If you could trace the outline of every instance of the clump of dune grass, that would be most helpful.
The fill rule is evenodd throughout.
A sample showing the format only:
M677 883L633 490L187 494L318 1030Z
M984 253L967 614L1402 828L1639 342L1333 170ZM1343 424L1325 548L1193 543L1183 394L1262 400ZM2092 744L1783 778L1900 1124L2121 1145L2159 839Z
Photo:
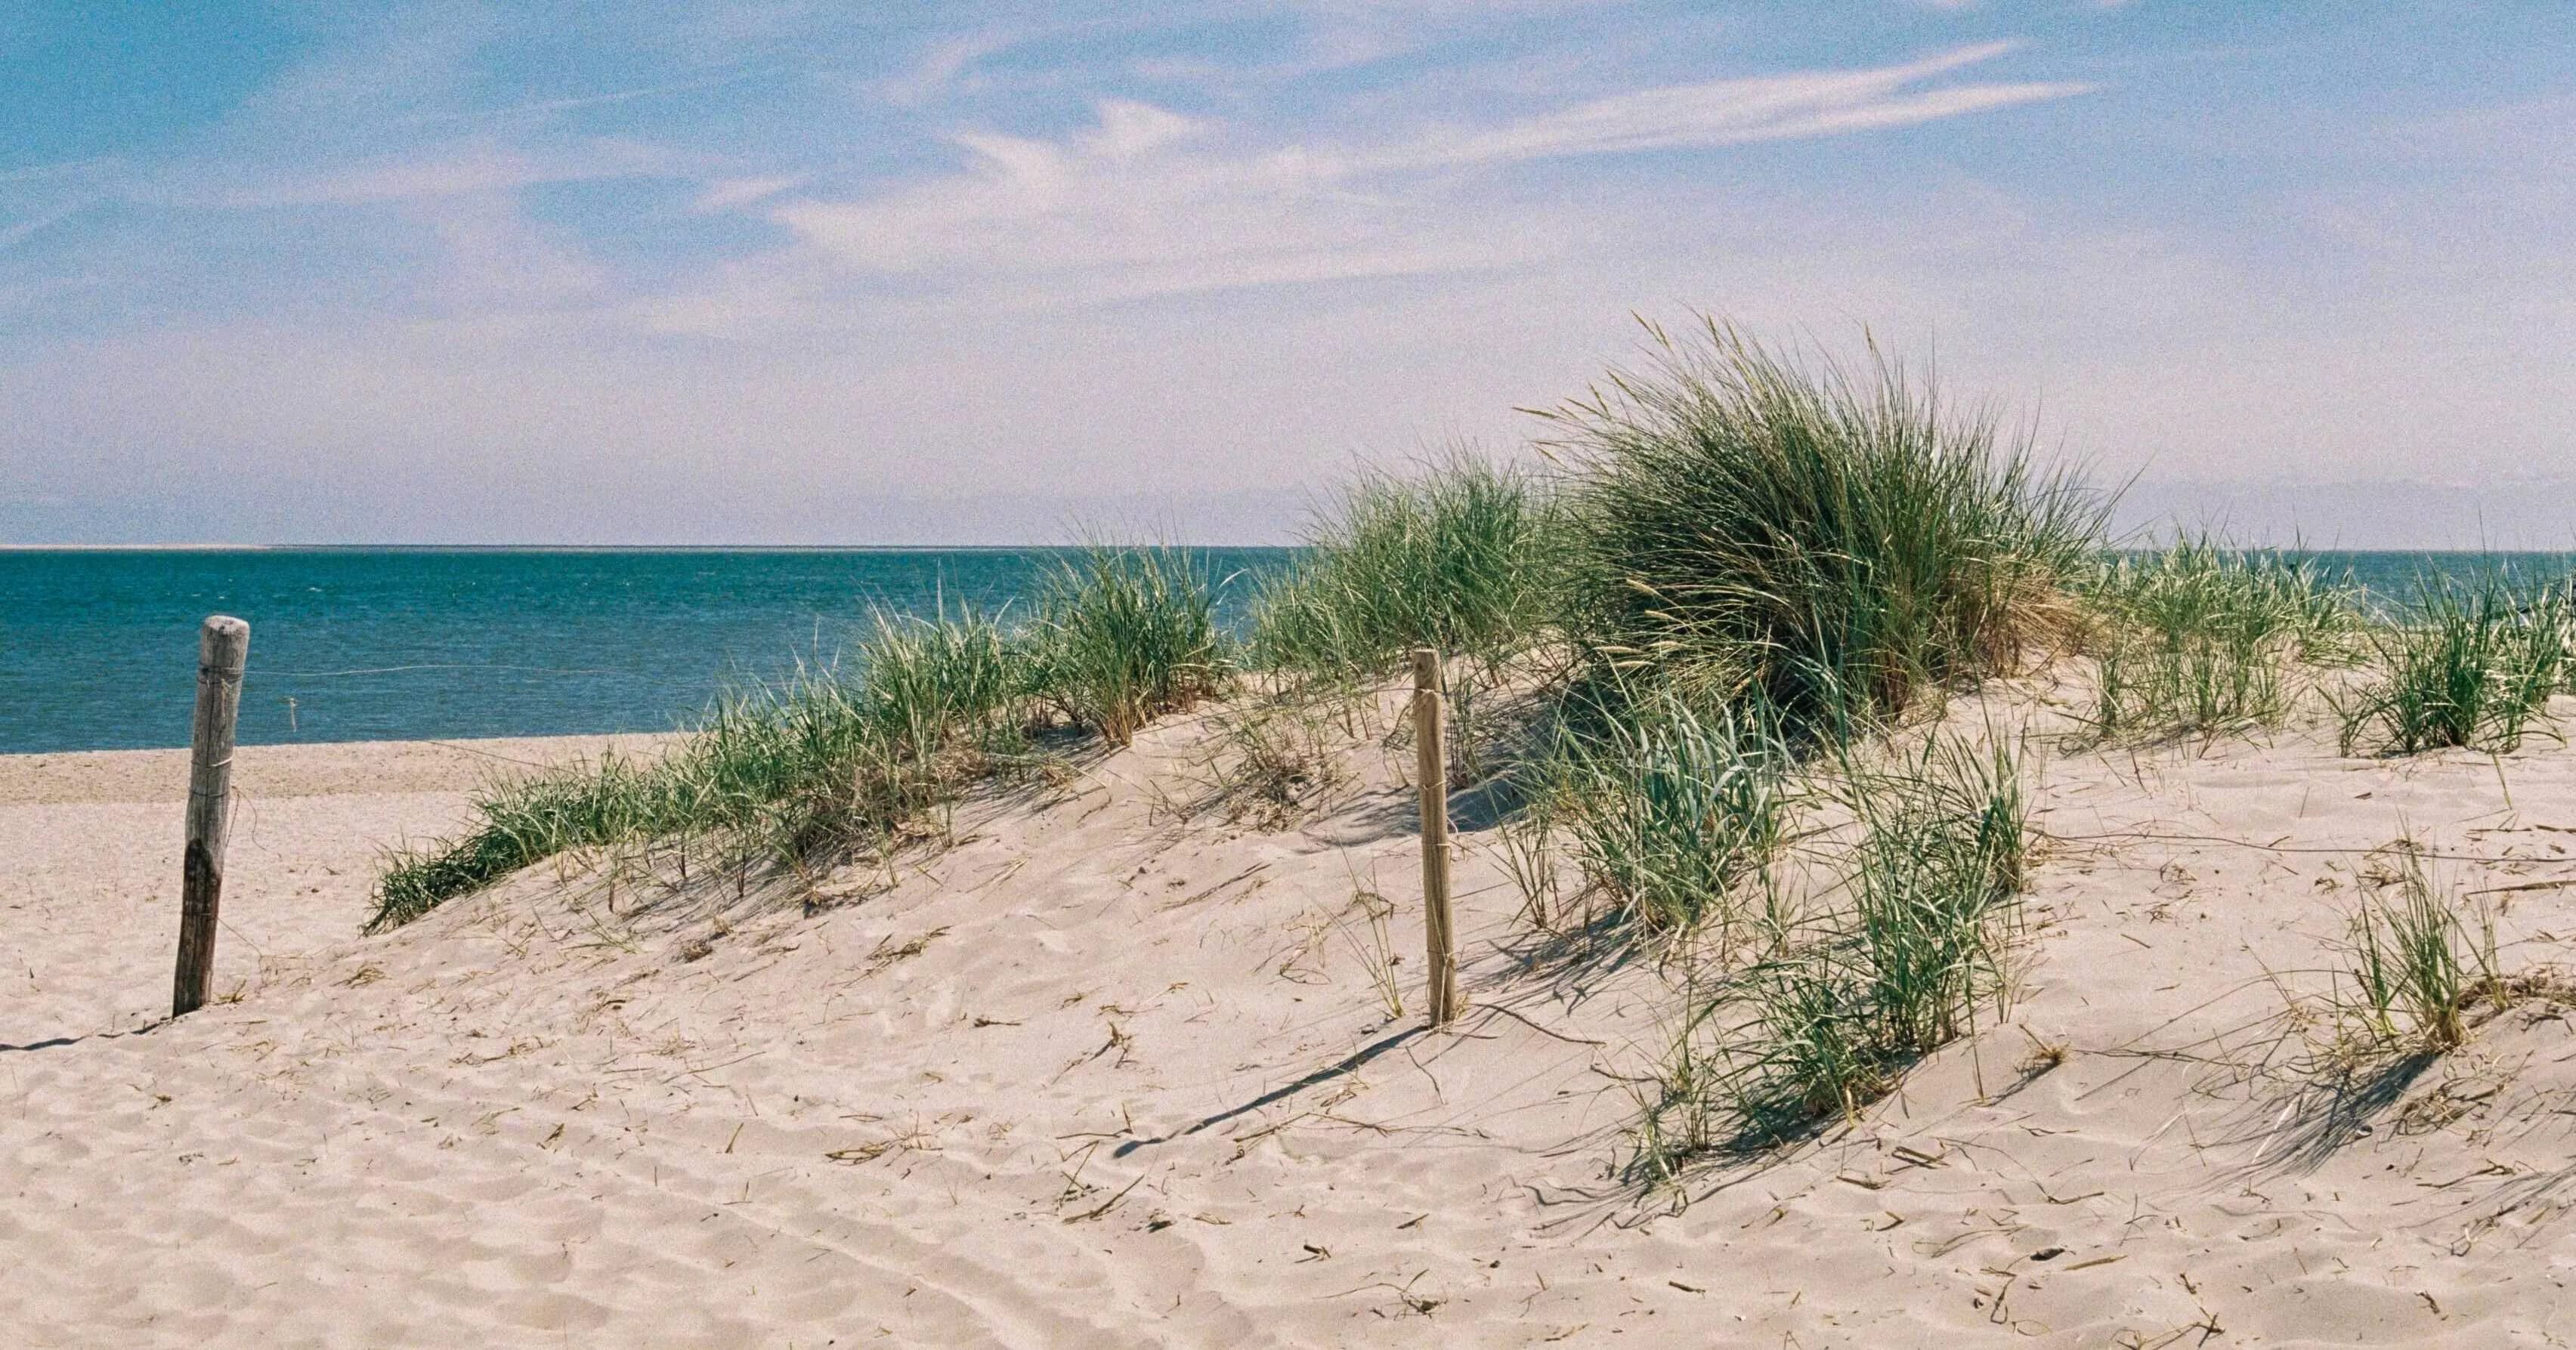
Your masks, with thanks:
M2501 989L2491 917L2483 915L2474 935L2459 900L2432 882L2416 850L2398 849L2393 899L2383 893L2366 898L2353 919L2346 968L2340 972L2332 1003L2349 1044L2374 1050L2393 1047L2444 1052L2466 1040L2468 1007L2482 993Z
M2296 549L2232 548L2208 533L2181 535L2162 547L2116 554L2083 585L2088 597L2111 616L2164 636L2213 630L2284 636L2296 642L2299 659L2330 665L2350 658L2363 621L2361 593L2351 581L2335 576L2319 558Z
M1019 725L1003 715L1036 692L1038 675L1024 642L988 616L969 610L956 619L877 614L861 650L862 681L851 712L875 738L914 754L926 753L963 735L988 748Z
M1598 659L1731 699L1755 690L1795 728L1836 733L1898 716L1936 687L2009 671L2060 638L2072 613L2063 592L2093 556L2101 512L2071 477L2039 468L2027 435L2008 435L1994 415L1947 406L1928 383L1873 349L1865 367L1791 358L1711 320L1684 341L1655 330L1655 362L1549 414L1577 484L1571 504L1580 578L1575 604Z
M1953 742L1934 739L1916 757L1892 770L1873 771L1851 798L1866 832L1850 869L1851 912L1869 980L1868 1002L1875 1021L1869 1043L1895 1056L1924 1055L1968 1030L1982 1001L2004 986L2003 930L1995 921L2024 886L2028 836L2018 766L2009 750L1998 746L1983 756Z
M1564 735L1551 762L1544 766L1550 827L1561 832L1585 880L1588 894L1606 902L1615 920L1654 935L1695 932L1714 915L1730 935L1737 918L1736 891L1747 876L1768 860L1782 839L1788 800L1785 778L1794 758L1766 717L1724 705L1705 710L1668 691L1626 704L1618 715Z
M1175 551L1095 547L1048 575L1032 623L1014 631L979 613L927 618L880 616L856 652L857 678L817 671L722 699L680 749L650 766L614 758L495 786L478 798L479 827L459 837L395 853L379 885L371 931L399 925L533 863L568 850L674 838L701 841L745 863L758 859L795 866L823 852L885 847L977 782L1030 762L1031 727L1062 721L1123 746L1153 717L1186 708L1227 688L1233 667L1213 616L1212 585Z
M2207 537L2185 537L2160 550L2116 556L2088 581L2086 593L2100 620L2092 645L2099 662L2092 722L2105 739L2159 739L2277 727L2286 721L2302 687L2302 669L2349 664L2364 626L2357 592L2296 551L2226 549Z
M654 830L666 817L661 780L652 768L612 755L580 770L497 783L478 792L472 806L482 824L468 835L420 849L397 850L375 892L378 909L366 926L370 933L410 922L449 899L472 892L546 857Z
M1263 588L1254 606L1253 648L1270 669L1330 677L1375 675L1395 670L1413 648L1427 646L1492 667L1531 648L1557 622L1563 569L1561 512L1555 499L1529 474L1462 454L1432 463L1413 476L1369 475L1348 489L1309 529L1306 556Z
M370 932L398 926L545 858L572 850L675 837L711 841L737 860L799 861L820 851L882 839L1027 751L1027 727L1039 689L1037 664L1027 645L986 616L933 619L880 616L859 649L856 681L811 671L781 685L736 693L719 702L685 744L651 765L615 757L493 786L476 799L479 826L461 837L396 852L379 883Z
M1398 969L1402 958L1395 953L1392 927L1397 905L1375 891L1355 884L1351 904L1333 920L1366 970L1383 1013L1390 1022L1403 1017L1405 1009Z
M1675 1184L1689 1163L1724 1148L1727 1132L1727 1065L1709 1037L1709 1024L1725 1004L1718 998L1702 998L1695 987L1687 989L1680 1005L1686 1011L1682 1024L1669 1030L1662 1053L1648 1073L1628 1084L1639 1108L1630 1129L1630 1155L1625 1170L1630 1179L1652 1186Z
M1515 724L1507 683L1531 676L1531 660L1560 635L1566 561L1561 504L1540 479L1460 452L1406 475L1371 474L1349 488L1310 526L1305 556L1264 586L1254 601L1251 650L1259 665L1287 676L1309 698L1352 694L1398 669L1415 648L1430 647L1444 654L1453 782L1486 779Z
M2401 1133L2439 1127L2467 1113L2472 1106L2443 1087L2409 1097L2409 1086L2443 1056L2466 1044L2478 1022L2528 1000L2576 1007L2564 975L2545 967L2508 974L2501 969L2494 912L2433 877L2420 844L2403 838L2374 852L2361 877L2370 887L2352 914L2321 994L2301 992L2305 972L2277 972L2273 978L2286 1002L2282 1047L2290 1049L2269 1092L2261 1154L2314 1166L2372 1128L2372 1117L2402 1102L2394 1123ZM2273 1071L2269 1053L2255 1071L2269 1077Z
M828 850L884 846L974 784L1028 761L1031 726L1061 720L1122 746L1152 718L1190 706L1225 689L1233 669L1213 616L1212 586L1177 552L1096 547L1048 575L1031 625L1012 632L989 616L879 617L859 647L855 680L819 671L721 700L683 747L649 767L616 758L496 786L477 799L480 827L458 838L396 853L380 883L371 931L399 925L536 861L568 850L668 838L708 840L740 861L762 858L793 866Z
M2515 748L2545 712L2548 698L2568 682L2571 672L2570 583L2528 584L2491 565L2466 582L2430 570L2418 578L2412 601L2391 623L2370 633L2374 675L2340 704L2342 750L2402 755L2456 746L2504 753Z
M1138 730L1158 716L1186 709L1229 688L1234 666L1214 617L1214 585L1178 550L1096 546L1079 561L1058 565L1043 586L1034 638L1035 688L1075 726L1095 731L1115 745L1127 745Z
M950 622L885 617L862 652L867 676L853 684L818 674L724 698L683 747L651 766L615 757L491 786L473 802L480 826L460 837L393 853L379 882L370 932L399 925L559 852L668 837L714 840L736 860L792 860L890 834L1024 748L1029 658L983 617Z
M1651 1150L1682 1142L1700 1150L1764 1146L1802 1136L1826 1121L1850 1118L1894 1088L1907 1067L1956 1038L1974 1033L1981 1010L1998 1006L2009 988L2010 947L2027 865L2027 825L2018 758L2008 747L1978 749L1937 736L1889 765L1845 764L1841 795L1856 835L1835 865L1842 902L1779 934L1772 954L1700 991L1681 1040L1658 1071L1638 1129L1640 1168L1650 1176L1668 1175L1684 1158Z
M988 617L970 612L954 619L880 616L858 650L859 679L847 680L818 672L726 699L663 771L669 821L656 832L713 832L730 837L739 848L787 861L877 836L949 799L960 784L980 778L996 759L1022 753L1040 673L1024 642Z

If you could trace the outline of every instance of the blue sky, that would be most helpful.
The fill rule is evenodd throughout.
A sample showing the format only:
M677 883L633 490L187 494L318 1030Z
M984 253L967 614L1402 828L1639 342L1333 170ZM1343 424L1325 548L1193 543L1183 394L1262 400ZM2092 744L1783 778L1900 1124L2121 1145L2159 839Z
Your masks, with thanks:
M1509 455L1536 430L1516 408L1555 403L1638 352L1636 320L1717 311L1767 335L1848 353L1869 333L1937 367L1948 386L2033 417L2046 446L2136 485L2132 516L2177 513L2350 546L2576 542L2576 27L2561 4L1657 3L1008 5L624 4L36 4L0 12L0 541L901 542L1047 538L1102 524L1205 539L1280 537L1312 494L1351 470L1467 439Z

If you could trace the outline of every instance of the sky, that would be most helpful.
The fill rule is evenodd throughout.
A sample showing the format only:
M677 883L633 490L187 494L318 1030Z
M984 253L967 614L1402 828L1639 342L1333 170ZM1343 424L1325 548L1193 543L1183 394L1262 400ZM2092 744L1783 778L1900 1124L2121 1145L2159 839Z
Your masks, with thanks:
M2576 25L2562 3L1591 2L818 3L14 2L0 10L0 543L870 544L1024 542L1139 532L1182 543L1283 541L1350 474L1466 446L1525 457L1545 409L1644 359L1644 326L1717 315L1771 341L1848 359L1874 341L2125 494L2122 521L2214 526L2244 540L2349 547L2576 546Z

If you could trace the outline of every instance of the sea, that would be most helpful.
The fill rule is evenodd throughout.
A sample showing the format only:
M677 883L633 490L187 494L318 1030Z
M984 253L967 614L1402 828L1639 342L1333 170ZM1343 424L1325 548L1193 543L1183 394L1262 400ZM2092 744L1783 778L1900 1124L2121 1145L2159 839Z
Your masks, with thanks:
M0 550L0 754L185 746L189 735L198 624L216 612L247 619L253 630L238 733L245 744L552 735L672 730L694 723L723 695L815 672L844 672L874 615L1026 614L1046 571L1074 557L1063 549L642 550L336 549L225 550ZM2426 572L2464 576L2499 565L2525 577L2567 572L2576 554L2319 553L2311 556L2385 597L2400 597ZM1294 549L1212 548L1187 551L1216 588L1220 621L1240 631L1259 580L1290 564Z
M815 672L842 672L875 616L957 614L970 608L1008 620L1026 613L1048 570L1074 560L1072 549L631 550L331 549L225 550L0 550L0 754L167 747L189 743L199 624L210 614L233 614L252 627L238 734L244 744L529 736L671 730L692 724L723 695ZM1215 587L1219 621L1239 630L1258 579L1287 565L1292 549L1217 548L1183 550Z

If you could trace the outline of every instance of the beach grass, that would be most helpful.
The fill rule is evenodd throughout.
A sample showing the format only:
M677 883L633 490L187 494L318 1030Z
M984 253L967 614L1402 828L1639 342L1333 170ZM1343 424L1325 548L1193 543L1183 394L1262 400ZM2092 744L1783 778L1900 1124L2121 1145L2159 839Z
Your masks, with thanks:
M1626 704L1625 716L1602 719L1585 734L1566 734L1543 771L1551 826L1560 831L1587 884L1585 894L1608 902L1614 920L1655 934L1696 931L1714 916L1730 934L1739 916L1734 901L1745 878L1766 862L1782 840L1788 801L1786 776L1795 759L1761 709L1723 706L1705 710L1668 691Z
M578 770L498 783L477 794L472 807L481 824L465 836L420 848L395 850L376 890L377 911L365 927L371 933L410 923L446 900L478 890L546 857L632 835L662 819L660 784L655 769L613 755Z
M2491 564L2466 581L2429 571L2418 577L2412 598L2392 622L2369 633L2374 674L2339 703L2342 751L2402 755L2453 747L2508 753L2545 715L2549 697L2567 686L2576 666L2571 660L2571 622L2576 622L2569 581L2527 582Z
M1310 677L1348 679L1392 672L1415 647L1431 647L1491 670L1539 644L1560 620L1564 554L1562 510L1554 496L1533 475L1460 453L1428 463L1409 475L1369 474L1350 487L1309 525L1304 558L1265 586L1255 602L1252 646L1264 667Z
M2279 727L2287 720L2305 685L2303 671L2349 664L2357 658L2365 620L2358 591L2331 577L2314 558L2296 551L2231 549L2207 537L2186 535L2159 549L2110 557L2083 589L2099 620L2090 645L2098 661L2092 722L2103 739L2141 741Z
M876 741L917 754L931 751L962 734L988 745L1018 729L1006 714L1035 691L1039 673L1025 644L993 618L970 609L953 619L876 614L860 652L863 685L854 693L852 712ZM816 682L817 703L841 696L845 690L836 682Z
M819 673L722 700L683 746L651 765L614 757L488 788L474 803L480 825L459 838L394 853L379 884L370 932L398 926L542 859L572 850L668 837L713 840L736 858L799 859L825 847L878 837L933 806L1025 745L1020 705L1026 695L1028 658L986 619L881 618L862 652L871 678L853 684Z
M1210 583L1168 550L1097 548L1050 575L1034 623L1014 631L977 612L931 618L880 615L858 648L855 679L820 670L725 698L672 755L649 766L615 758L493 787L477 798L478 827L456 838L394 852L380 881L370 932L398 926L539 860L573 849L668 838L707 841L733 857L795 864L827 850L879 844L980 781L1028 761L1031 728L1063 722L1121 745L1153 717L1222 691L1232 669L1214 620Z
M1978 1006L2005 986L2002 917L2025 884L2028 830L2019 763L2009 748L1996 741L1983 751L1935 736L1910 760L1862 775L1850 800L1866 832L1850 868L1851 919L1869 981L1870 1045L1894 1057L1926 1054L1972 1028Z
M2029 830L2019 754L1996 739L1978 745L1936 734L1914 751L1875 765L1844 756L1835 790L1854 836L1834 864L1839 900L1777 935L1770 955L1688 991L1684 1029L1658 1067L1636 1128L1636 1169L1647 1178L1668 1178L1694 1152L1757 1149L1804 1137L1826 1121L1849 1118L1896 1087L1906 1068L1946 1044L1974 1033L1982 1010L1997 1008L2009 990L2018 898L2026 883Z
M1553 445L1578 482L1570 503L1579 574L1574 608L1594 658L1730 701L1757 692L1796 731L1837 736L1899 717L1933 689L2012 670L2063 637L2072 613L2065 592L2095 554L2102 509L2073 476L2040 469L2027 434L2009 434L1994 415L1945 404L1931 383L1873 348L1865 366L1785 355L1711 319L1682 339L1656 330L1653 362L1551 412Z
M1250 650L1257 665L1283 676L1309 700L1351 699L1397 669L1415 648L1430 647L1444 654L1453 780L1465 783L1488 778L1512 729L1506 685L1546 682L1533 661L1562 634L1565 577L1564 513L1553 487L1526 471L1459 451L1415 466L1408 473L1367 473L1309 522L1303 558L1263 587L1254 602Z
M1200 575L1186 555L1175 549L1097 545L1052 570L1041 590L1038 621L1031 635L1035 694L1058 709L1070 723L1123 747L1153 718L1191 707L1230 688L1236 664L1214 618L1215 579Z
M2473 994L2499 985L2491 920L2473 937L2460 901L2432 882L2417 851L2399 850L2394 899L2381 894L2367 898L2353 917L2347 967L2341 974L2341 986L2351 991L2332 1000L2353 1042L2374 1048L2397 1046L2441 1052L2457 1047L2467 1038L2466 1015Z

